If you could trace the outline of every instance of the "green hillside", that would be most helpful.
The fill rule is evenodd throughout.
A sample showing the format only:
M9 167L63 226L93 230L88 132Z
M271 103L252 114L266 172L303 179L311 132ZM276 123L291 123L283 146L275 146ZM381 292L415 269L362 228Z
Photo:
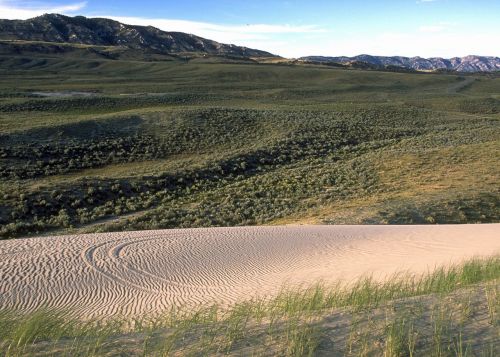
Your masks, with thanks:
M308 65L235 63L215 57L151 62L116 60L47 54L38 56L0 56L0 225L2 238L35 234L168 228L296 223L398 223L455 223L500 222L500 74L474 75L381 72Z

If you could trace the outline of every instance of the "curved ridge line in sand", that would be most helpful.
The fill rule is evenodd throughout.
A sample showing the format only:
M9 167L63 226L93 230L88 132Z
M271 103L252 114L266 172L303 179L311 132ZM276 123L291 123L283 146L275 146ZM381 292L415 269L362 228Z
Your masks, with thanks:
M114 282L118 282L125 287L133 286L135 288L143 291L152 292L158 293L158 291L147 289L141 286L135 284L131 282L126 281L115 275L111 273L105 271L97 267L94 263L95 259L93 259L94 252L99 248L113 241L109 241L98 245L92 246L82 252L82 257L84 261L90 268L108 278Z
M135 244L147 242L152 240L166 238L161 235L154 235L144 239L136 240L130 242L122 243L116 246L112 246L108 251L109 258L123 265L127 270L140 275L145 275L155 279L157 279L174 286L183 287L193 289L205 290L209 289L218 290L222 287L230 288L231 285L221 283L217 285L203 285L203 286L185 283L167 279L154 275L149 272L132 266L128 263L124 264L119 258L120 251L124 248ZM117 281L125 287L133 286L134 288L145 291L163 294L162 290L147 288L136 284L104 270L96 266L93 257L95 250L108 244L119 241L120 240L110 240L97 245L90 246L82 252L82 258L90 268L101 274L109 279L113 281Z
M179 282L171 280L152 274L148 271L130 266L130 262L125 265L128 270L129 270L135 273L144 275L160 280L164 282L175 286L192 288L193 289L218 289L222 286L226 286L224 284L220 284L216 286L209 285L205 285L201 286ZM110 249L110 257L115 260L119 261L119 257L120 251L124 248L138 243L142 243L153 240L159 239L163 239L164 237L155 235L157 236L152 236L145 239L119 244L118 246L115 246Z

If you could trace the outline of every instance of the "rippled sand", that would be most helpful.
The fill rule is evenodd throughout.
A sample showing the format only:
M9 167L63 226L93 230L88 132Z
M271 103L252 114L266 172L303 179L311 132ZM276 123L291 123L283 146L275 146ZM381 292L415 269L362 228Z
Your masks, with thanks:
M15 308L29 311L41 307L69 308L81 317L104 316L134 316L159 312L173 306L186 306L216 302L226 304L255 296L273 295L284 285L311 284L319 280L327 282L350 281L368 273L380 280L398 271L423 272L436 266L457 262L473 256L488 255L500 252L500 224L484 225L386 226L294 226L185 229L46 237L0 241L0 308Z

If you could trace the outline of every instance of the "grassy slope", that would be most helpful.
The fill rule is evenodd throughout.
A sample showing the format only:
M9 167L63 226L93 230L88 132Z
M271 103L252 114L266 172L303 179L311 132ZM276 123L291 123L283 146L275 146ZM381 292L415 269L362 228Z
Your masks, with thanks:
M84 231L304 222L359 223L464 223L500 221L499 200L500 77L492 75L411 74L279 65L122 61L49 57L0 57L0 223L3 237L52 232ZM93 95L84 97L38 98L31 93L42 91L90 91Z
M498 340L500 332L500 257L478 260L471 260L460 265L438 269L423 276L398 275L384 283L377 283L370 279L363 279L351 285L324 286L320 284L307 289L285 290L276 297L268 300L254 300L240 303L229 308L214 306L190 310L171 310L160 316L146 317L134 321L124 320L82 322L58 311L37 311L26 315L0 310L0 353L8 356L57 355L80 356L103 356L118 355L133 356L204 355L321 356L497 356L500 351Z

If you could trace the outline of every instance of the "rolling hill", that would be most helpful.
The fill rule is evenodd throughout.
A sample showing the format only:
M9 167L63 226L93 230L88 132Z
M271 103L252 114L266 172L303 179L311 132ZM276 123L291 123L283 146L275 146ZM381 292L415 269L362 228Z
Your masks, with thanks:
M45 233L112 231L159 228L227 226L297 223L343 223L412 224L500 222L499 153L500 78L493 74L464 75L429 73L403 73L355 70L323 66L301 66L254 63L206 63L202 61L139 61L70 57L39 54L35 56L0 55L0 222L2 238Z

